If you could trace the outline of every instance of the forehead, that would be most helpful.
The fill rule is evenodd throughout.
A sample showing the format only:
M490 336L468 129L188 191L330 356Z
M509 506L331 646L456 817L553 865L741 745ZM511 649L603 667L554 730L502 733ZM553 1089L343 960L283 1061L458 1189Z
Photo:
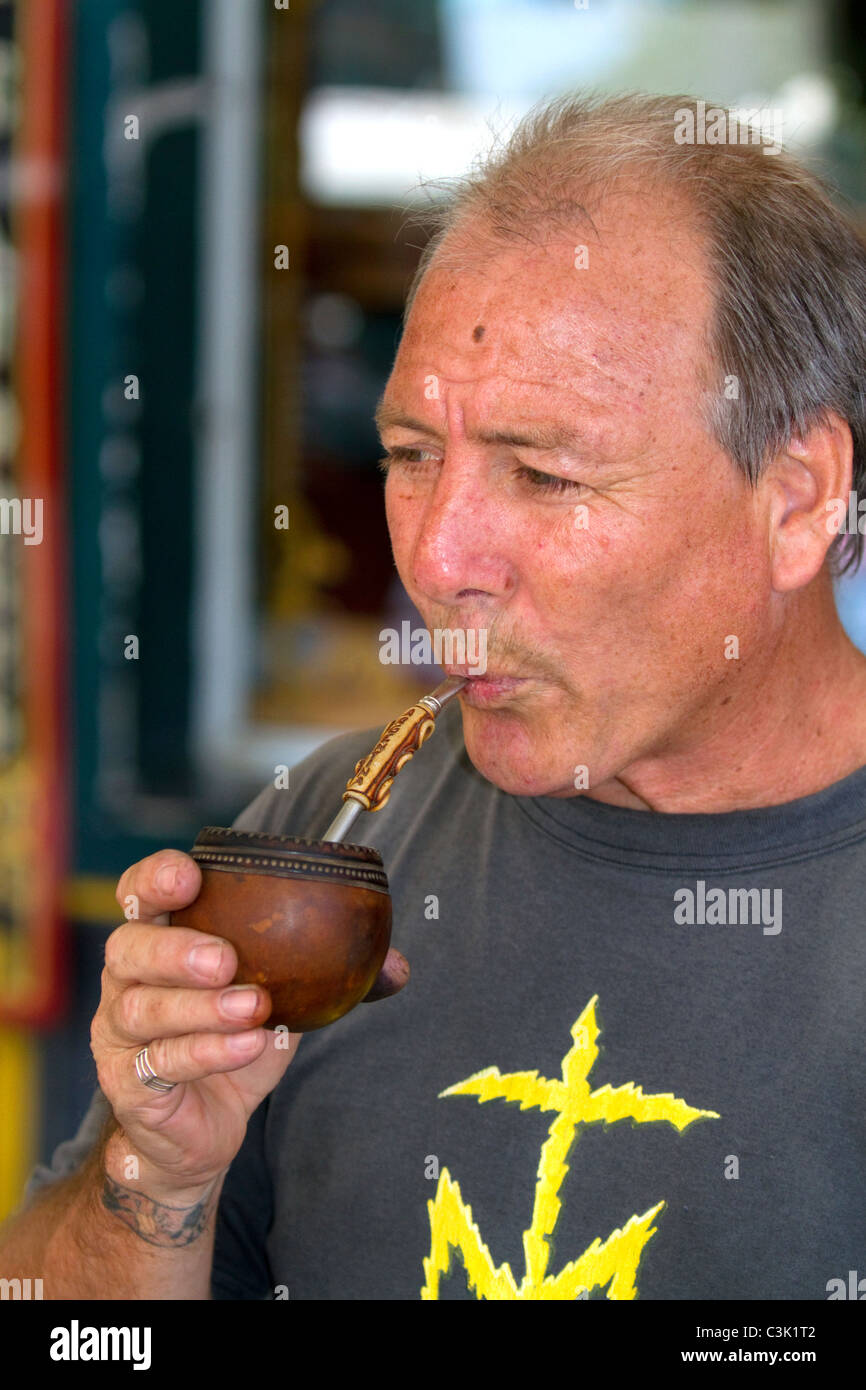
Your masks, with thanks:
M404 376L440 372L449 380L473 382L528 398L540 389L621 400L624 393L665 392L669 383L679 391L703 381L713 286L705 244L683 200L673 195L628 191L610 195L589 222L577 222L574 229L533 233L532 241L493 240L479 223L447 238L417 290L386 396Z

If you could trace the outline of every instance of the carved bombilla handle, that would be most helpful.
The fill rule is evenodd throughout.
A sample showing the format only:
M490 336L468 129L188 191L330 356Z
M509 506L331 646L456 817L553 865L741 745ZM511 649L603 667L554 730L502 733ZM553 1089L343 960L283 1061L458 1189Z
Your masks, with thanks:
M368 755L359 760L343 794L344 805L322 838L330 842L340 842L361 810L377 811L387 803L396 775L434 730L436 717L449 699L453 698L466 683L466 677L449 677L429 695L423 697L402 714L387 725L375 746Z

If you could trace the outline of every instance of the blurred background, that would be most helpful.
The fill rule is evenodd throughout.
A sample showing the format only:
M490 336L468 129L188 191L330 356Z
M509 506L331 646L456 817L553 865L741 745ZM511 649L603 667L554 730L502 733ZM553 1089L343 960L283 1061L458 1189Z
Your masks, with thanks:
M383 724L440 678L435 670L379 662L381 628L422 624L396 577L387 535L372 414L398 343L402 301L425 238L423 180L457 174L539 98L578 88L688 92L720 104L782 109L786 144L827 173L866 219L866 32L859 4L825 0L211 0L0 0L0 1117L0 1219L18 1203L29 1169L76 1129L96 1081L89 1045L106 937L123 917L113 895L121 871L166 844L187 849L201 824L228 824L267 781L339 730ZM866 575L840 581L837 598L848 631L866 649Z

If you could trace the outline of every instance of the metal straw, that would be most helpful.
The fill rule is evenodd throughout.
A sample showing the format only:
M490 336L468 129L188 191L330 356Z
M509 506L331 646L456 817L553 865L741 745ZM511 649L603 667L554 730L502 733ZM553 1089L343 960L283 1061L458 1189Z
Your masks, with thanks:
M349 791L342 807L325 833L323 840L330 842L339 842L343 840L360 812L368 808ZM448 701L455 697L467 683L467 677L452 676L443 681L432 693L420 698L417 704L425 708L435 719Z

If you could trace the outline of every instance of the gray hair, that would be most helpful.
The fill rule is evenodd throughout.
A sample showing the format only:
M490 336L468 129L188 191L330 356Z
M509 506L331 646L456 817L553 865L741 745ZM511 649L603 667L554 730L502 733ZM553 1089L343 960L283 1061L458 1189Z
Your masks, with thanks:
M829 186L783 151L767 154L758 129L740 123L738 143L678 143L674 131L684 111L696 111L695 98L634 93L618 96L564 96L533 108L503 146L495 146L464 178L427 182L427 189L444 188L448 198L422 219L433 228L407 297L407 316L421 280L435 258L450 252L443 244L450 234L460 264L460 230L482 227L495 239L514 241L556 227L571 231L591 202L597 206L625 170L644 182L682 189L707 239L710 262L715 268L715 306L708 332L708 359L715 382L706 396L705 417L709 433L755 485L771 456L834 412L848 422L853 438L853 490L858 498L866 485L866 249L848 215L837 206ZM828 551L828 567L835 576L859 567L864 539L858 532L836 536ZM738 399L730 400L723 389L724 380L737 379ZM738 113L724 112L735 123Z

